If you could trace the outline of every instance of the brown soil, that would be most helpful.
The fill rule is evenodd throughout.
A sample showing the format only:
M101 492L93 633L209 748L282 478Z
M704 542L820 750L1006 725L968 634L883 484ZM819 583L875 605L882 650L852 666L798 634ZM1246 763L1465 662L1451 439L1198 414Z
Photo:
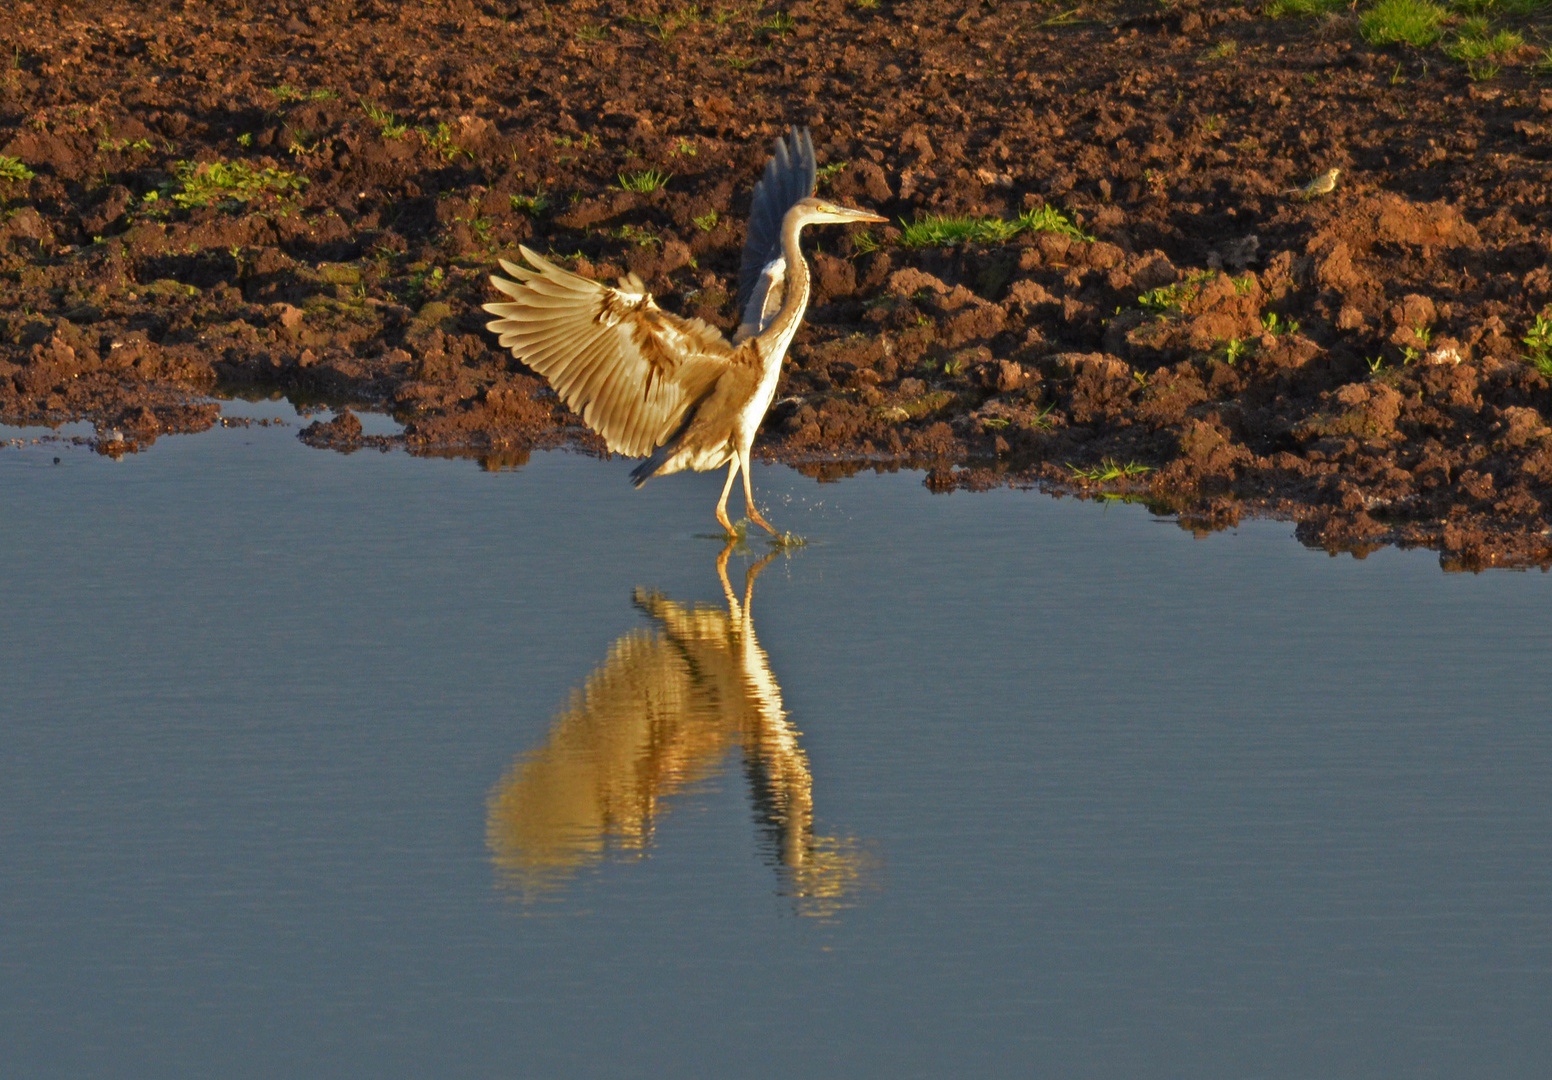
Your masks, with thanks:
M1350 16L1314 23L1195 3L1068 5L814 0L778 6L350 0L20 3L0 30L0 147L36 176L0 184L0 418L15 423L89 418L120 447L216 422L206 395L220 383L395 410L412 452L464 452L511 464L537 444L597 442L483 330L487 271L519 242L561 254L584 275L641 274L664 305L730 328L743 212L772 140L791 122L811 125L832 193L907 221L920 212L1012 215L1048 203L1076 218L1093 242L1043 232L999 245L906 250L890 228L876 251L837 229L810 235L818 291L758 449L821 476L925 464L934 489L1029 484L1143 497L1203 529L1262 513L1296 519L1305 542L1361 552L1383 543L1436 546L1450 566L1552 564L1552 392L1520 341L1552 293L1546 164L1552 153L1552 98L1523 62L1482 83L1439 52L1364 46ZM221 160L296 172L306 187L197 206L178 201L180 163ZM1306 201L1283 192L1336 165L1344 171L1335 193ZM673 174L663 192L621 191L619 174L650 169ZM1109 460L1153 471L1103 483L1075 475ZM360 436L346 420L309 433L315 444L349 448ZM363 99L410 126L400 134L366 115ZM1174 284L1171 304L1141 305L1142 293Z

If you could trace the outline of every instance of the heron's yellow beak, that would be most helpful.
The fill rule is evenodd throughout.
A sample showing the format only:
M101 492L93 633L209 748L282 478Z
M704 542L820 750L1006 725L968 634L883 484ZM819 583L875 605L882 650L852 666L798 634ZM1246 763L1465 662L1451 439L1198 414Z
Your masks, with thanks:
M889 219L869 211L826 203L818 208L821 216L819 220L830 223L847 223L860 222L883 223Z

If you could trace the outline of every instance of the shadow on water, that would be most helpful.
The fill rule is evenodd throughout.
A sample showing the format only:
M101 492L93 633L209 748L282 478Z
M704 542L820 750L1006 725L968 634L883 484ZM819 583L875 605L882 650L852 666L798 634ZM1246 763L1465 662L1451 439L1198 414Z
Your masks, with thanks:
M755 633L752 609L754 583L760 572L780 552L771 552L747 568L741 602L728 577L727 564L736 544L728 543L716 560L727 607L681 604L656 591L636 588L634 602L656 625L623 634L557 718L543 747L520 757L493 790L488 802L487 843L502 884L520 892L527 901L556 896L579 870L611 858L641 858L651 846L658 821L674 797L721 773L735 750L741 755L765 859L777 872L779 894L788 897L799 915L827 917L855 904L858 892L869 883L872 860L856 839L814 835L813 779L799 731L788 721L779 685Z

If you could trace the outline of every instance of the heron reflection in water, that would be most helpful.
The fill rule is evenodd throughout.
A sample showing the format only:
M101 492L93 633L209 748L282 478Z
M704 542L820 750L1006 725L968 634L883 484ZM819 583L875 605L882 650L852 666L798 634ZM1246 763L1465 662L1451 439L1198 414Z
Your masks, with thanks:
M862 880L866 860L854 841L814 835L812 777L799 733L787 719L778 685L753 629L751 606L754 581L775 552L748 568L741 603L726 574L731 544L716 561L728 608L680 604L656 592L637 589L634 601L657 625L624 634L556 721L544 746L518 760L493 791L488 806L487 841L501 877L530 897L554 891L580 869L613 854L641 856L649 846L668 798L718 773L735 746L741 752L768 858L779 874L779 891L791 897L799 914L827 916L846 906Z

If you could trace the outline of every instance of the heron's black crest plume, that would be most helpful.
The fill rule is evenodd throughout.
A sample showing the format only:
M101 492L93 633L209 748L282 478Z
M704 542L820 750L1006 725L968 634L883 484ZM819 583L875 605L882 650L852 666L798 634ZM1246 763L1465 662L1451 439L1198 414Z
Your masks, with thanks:
M796 203L814 194L817 182L817 164L808 128L792 127L785 139L778 139L762 178L755 187L740 268L736 311L743 312L765 266L781 255L781 224L786 214Z

